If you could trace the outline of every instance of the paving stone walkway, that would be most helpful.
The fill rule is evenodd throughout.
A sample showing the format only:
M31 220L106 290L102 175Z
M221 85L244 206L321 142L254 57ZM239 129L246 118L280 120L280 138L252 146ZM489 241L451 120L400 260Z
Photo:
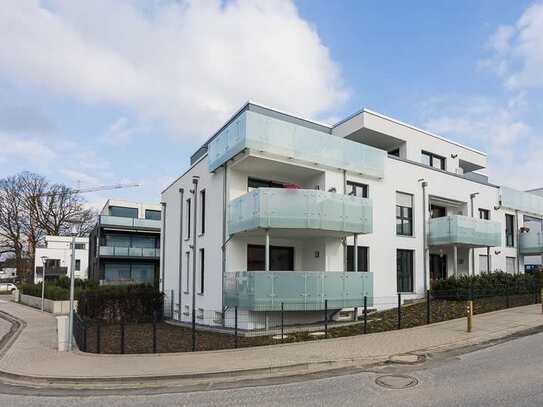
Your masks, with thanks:
M295 369L323 369L333 367L368 364L385 360L394 355L416 352L445 350L484 342L543 325L542 305L533 305L494 312L475 316L473 333L466 333L466 321L462 319L402 330L334 339L326 339L282 345L192 353L132 355L99 355L82 353L78 351L70 353L56 351L56 318L50 314L12 302L0 302L0 310L26 321L26 327L0 360L0 372L40 378L52 377L59 378L95 378L103 379L125 377L172 377L185 375L189 378L204 374L224 372L230 376L241 375L243 371L250 370L294 372Z

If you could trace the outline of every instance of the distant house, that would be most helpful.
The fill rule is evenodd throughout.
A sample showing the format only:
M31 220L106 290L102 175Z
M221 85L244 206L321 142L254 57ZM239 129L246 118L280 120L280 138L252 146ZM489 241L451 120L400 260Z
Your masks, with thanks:
M89 278L104 284L134 284L145 283L152 284L158 287L159 279L160 247L161 217L161 206L157 204L148 204L108 200L100 214L98 222L90 235L89 268Z
M16 280L17 278L17 269L15 268L10 267L6 267L4 268L0 268L0 281L3 282L12 282Z
M45 271L45 280L53 280L63 276L70 276L71 264L71 251L72 236L45 236L45 247L40 247L36 248L35 257L34 282L42 282L44 266L43 260L46 256ZM89 241L87 237L76 237L75 242L75 265L74 274L75 278L84 279L88 279L88 255Z

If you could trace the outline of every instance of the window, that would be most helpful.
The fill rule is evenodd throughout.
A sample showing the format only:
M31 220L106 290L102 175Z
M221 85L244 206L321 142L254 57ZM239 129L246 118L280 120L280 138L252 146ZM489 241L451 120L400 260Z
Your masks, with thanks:
M411 250L407 250L397 249L397 288L398 292L413 292L413 251Z
M204 290L205 272L205 266L204 257L205 259L204 249L199 249L200 255L200 289L199 293L204 295Z
M368 193L368 185L349 181L347 181L347 194L350 195L364 198L368 198L369 194Z
M85 250L86 248L86 244L84 243L75 243L75 249L78 250ZM71 248L71 243L70 246Z
M358 270L356 271L363 272L368 272L368 247L358 246ZM354 246L347 246L347 271L354 271Z
M284 184L276 182L268 180L264 180L253 178L248 178L248 190L249 192L255 189L260 188L284 188Z
M516 272L516 258L514 257L506 257L506 272L510 274L515 274Z
M446 215L446 208L441 206L435 205L431 205L430 208L430 217L432 218L436 218L445 217Z
M104 263L105 276L105 280L109 282L131 282L141 284L154 284L155 264L138 263L130 264L132 263Z
M190 275L190 271L189 273L190 267L190 253L191 252L187 251L185 256L186 258L186 288L185 292L188 293L189 293Z
M514 247L515 243L514 233L515 227L515 216L513 215L507 214L505 215L506 229L506 246L509 247Z
M153 210L147 209L145 211L145 219L154 220L161 220L161 211L157 210Z
M80 259L76 259L75 262L75 271L80 271L81 269L81 261Z
M270 246L270 271L294 271L294 248L290 247ZM265 271L265 245L247 245L247 271Z
M424 151L422 151L422 155L421 160L422 163L431 167L436 168L441 170L445 170L446 168L446 159L443 157L439 156L435 154Z
M479 269L480 273L487 273L489 272L488 261L488 256L486 255L479 255Z
M200 194L201 216L200 233L203 234L205 233L205 218L206 198L206 191L201 189Z
M396 195L396 231L397 235L409 236L413 236L413 195L397 192Z
M398 148L393 150L392 150L388 152L388 155L397 156L395 157L400 157L400 149Z
M138 218L138 210L137 208L133 208L114 206L110 206L109 208L109 212L110 216L124 217L129 218Z
M188 199L186 202L186 216L187 232L186 237L188 240L191 236L191 199Z
M490 220L490 211L486 209L481 209L480 207L479 211L479 215L480 219L486 220Z

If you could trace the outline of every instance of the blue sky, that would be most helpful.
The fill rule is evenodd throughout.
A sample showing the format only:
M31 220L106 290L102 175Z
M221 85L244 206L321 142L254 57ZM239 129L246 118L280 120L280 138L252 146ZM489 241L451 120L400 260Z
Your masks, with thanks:
M129 190L87 194L88 203L98 206L110 197L159 202L159 190L187 168L190 154L232 113L248 99L322 121L334 122L364 106L488 152L491 161L487 172L494 182L525 188L542 186L543 118L543 3L535 1L319 1L315 0L279 1L118 1L9 0L0 12L0 175L7 176L26 169L46 175L51 181L83 186L104 185L120 182L139 182L144 186Z

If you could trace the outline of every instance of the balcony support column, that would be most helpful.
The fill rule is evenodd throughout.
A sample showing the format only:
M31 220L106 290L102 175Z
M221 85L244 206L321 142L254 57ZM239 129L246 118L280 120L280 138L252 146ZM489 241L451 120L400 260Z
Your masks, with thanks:
M490 273L491 271L491 264L490 251L490 247L487 247L487 272Z
M353 271L356 272L358 271L358 234L354 234L353 237L354 246L353 249Z
M456 245L454 245L453 250L453 259L454 265L453 263L454 276L457 277L458 275L458 249Z
M270 240L269 229L266 229L265 232L265 271L269 271L270 269Z

